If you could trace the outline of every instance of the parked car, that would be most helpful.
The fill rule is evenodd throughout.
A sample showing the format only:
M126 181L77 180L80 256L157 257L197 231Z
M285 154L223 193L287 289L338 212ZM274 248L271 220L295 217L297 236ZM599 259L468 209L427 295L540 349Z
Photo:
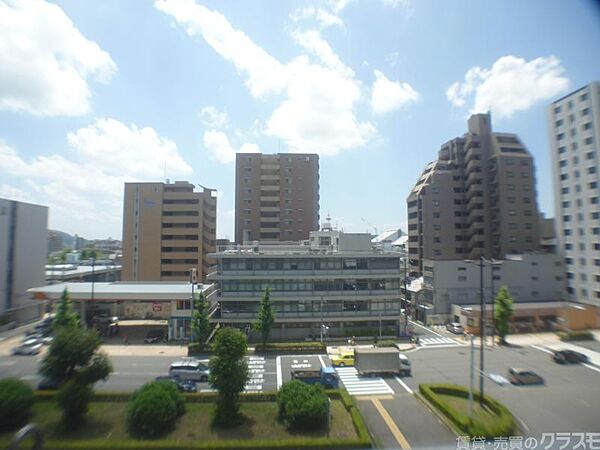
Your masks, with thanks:
M38 390L56 390L60 388L63 384L63 382L62 381L47 377L43 377L40 381L38 385Z
M164 330L160 329L154 329L147 332L144 342L149 344L154 343L160 342L165 340L165 335Z
M348 366L354 366L355 359L354 355L354 351L348 351L346 352L342 352L331 356L330 358L333 366L345 367Z
M169 381L174 383L177 387L180 392L197 392L197 386L195 381L189 380L182 380L179 376L176 375L172 376L159 376L154 379L157 381Z
M178 361L171 364L169 371L169 376L176 376L183 380L188 380L204 382L208 381L210 373L208 365L208 360L200 360L191 358Z
M543 378L531 370L522 368L510 368L508 372L508 376L509 380L512 384L519 385L532 385L543 384L545 383Z
M554 361L560 364L569 364L588 363L589 359L587 355L571 350L560 350L554 352L552 356Z
M446 325L446 329L450 332L454 334L462 334L464 333L464 329L463 327L460 323L456 322L451 322Z
M40 353L42 347L42 343L37 339L29 339L22 342L19 346L12 349L12 355L35 355Z

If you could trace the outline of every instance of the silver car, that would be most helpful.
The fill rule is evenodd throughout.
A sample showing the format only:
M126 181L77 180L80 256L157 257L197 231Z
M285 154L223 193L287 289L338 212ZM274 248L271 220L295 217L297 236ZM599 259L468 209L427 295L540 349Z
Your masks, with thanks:
M446 325L446 329L450 332L454 334L462 334L464 333L464 329L463 327L460 323L456 322L451 322Z
M176 376L183 380L189 380L203 382L208 381L210 373L208 366L208 360L185 359L172 363L169 370L169 376Z
M42 343L37 339L28 339L21 343L19 346L12 349L12 355L35 355L40 353L42 347Z

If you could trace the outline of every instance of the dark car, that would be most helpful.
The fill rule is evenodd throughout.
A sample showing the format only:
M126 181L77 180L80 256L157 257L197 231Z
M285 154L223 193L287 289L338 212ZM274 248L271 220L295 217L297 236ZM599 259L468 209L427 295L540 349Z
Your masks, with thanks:
M147 332L144 342L150 344L159 342L164 341L165 337L165 332L161 329L154 329Z
M38 390L55 390L59 389L62 385L63 383L62 381L47 377L43 377L45 378L42 378L38 385Z
M560 350L553 353L552 357L554 361L560 364L571 364L586 363L590 360L586 355L572 350Z
M546 383L543 378L531 370L522 368L510 368L508 372L508 377L509 381L513 384L520 385L542 385Z
M177 376L160 376L155 378L155 381L169 381L174 383L177 387L180 392L197 392L197 386L195 381L189 380L183 380Z

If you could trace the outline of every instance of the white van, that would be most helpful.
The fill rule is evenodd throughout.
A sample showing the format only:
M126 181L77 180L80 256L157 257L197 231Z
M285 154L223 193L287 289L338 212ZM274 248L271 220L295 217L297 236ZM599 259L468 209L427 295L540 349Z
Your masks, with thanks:
M177 376L183 380L188 380L204 382L208 381L209 375L208 360L186 359L172 363L169 370L169 376Z

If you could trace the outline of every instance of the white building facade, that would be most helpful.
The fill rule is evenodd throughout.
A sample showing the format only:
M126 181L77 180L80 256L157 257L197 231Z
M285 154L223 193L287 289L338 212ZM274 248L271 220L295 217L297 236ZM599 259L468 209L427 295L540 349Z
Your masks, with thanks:
M28 321L40 316L41 311L39 302L32 302L27 290L32 287L44 284L47 244L47 230L48 208L44 206L20 202L0 198L0 315L6 316L9 321L21 322Z
M551 104L548 109L548 119L550 134L550 144L554 186L556 235L559 243L559 251L564 255L567 275L567 290L571 301L600 305L600 169L599 165L600 151L600 82L596 81L575 91Z
M554 302L563 300L565 283L563 259L558 255L546 253L531 253L519 255L507 255L507 259L492 261L495 264L483 263L483 288L484 302L490 305L502 286L507 287L515 303L536 302ZM478 259L468 262L460 260L424 260L424 272L422 289L415 304L418 309L427 311L420 318L429 323L444 323L452 319L452 305L480 304L480 285L481 273Z

